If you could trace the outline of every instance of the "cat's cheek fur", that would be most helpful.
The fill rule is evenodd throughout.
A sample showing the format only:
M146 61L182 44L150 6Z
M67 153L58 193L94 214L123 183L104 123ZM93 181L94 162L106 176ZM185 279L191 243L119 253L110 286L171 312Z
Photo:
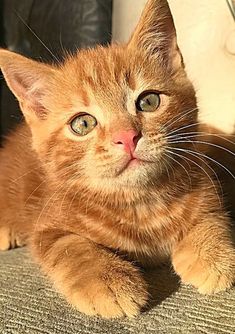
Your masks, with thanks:
M45 230L35 234L31 243L32 251L45 272L53 281L58 290L64 294L69 303L82 312L88 315L99 315L105 318L114 318L127 315L131 317L137 315L146 304L148 299L147 285L140 272L135 266L119 257L104 247L77 235L54 229L55 230Z
M82 167L87 156L87 152L92 144L92 139L89 139L81 141L77 141L72 138L65 137L63 129L59 129L53 132L48 140L42 145L37 148L38 154L41 158L43 162L47 164L47 170L50 174L53 179L59 182L74 179L76 182L76 174L77 176L78 182L83 168Z

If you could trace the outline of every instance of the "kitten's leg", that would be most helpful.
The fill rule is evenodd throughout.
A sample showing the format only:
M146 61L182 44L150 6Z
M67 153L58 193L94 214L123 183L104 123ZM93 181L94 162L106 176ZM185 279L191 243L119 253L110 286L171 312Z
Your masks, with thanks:
M12 226L8 226L6 225L1 227L0 228L0 251L5 251L14 248L18 247L22 247L26 245L27 241L27 236L16 229Z
M25 203L20 196L12 196L12 198L6 194L6 197L2 197L3 190L0 186L0 247L0 251L5 251L13 248L25 246L27 244L32 232L33 226L34 215L37 217L39 210L34 209L30 211L25 209Z
M1 227L0 228L0 251L5 251L11 248L11 244L10 231L9 227L5 226Z
M106 318L119 317L125 315L130 316L134 316L138 314L142 306L146 304L148 295L146 284L139 270L129 262L124 260L106 248L78 235L56 230L46 230L35 235L32 245L32 250L41 265L43 270L52 280L59 291L63 293L69 302L80 311L88 315L100 315Z
M229 224L226 217L213 214L208 214L207 220L195 226L189 233L175 248L172 255L172 261L175 271L181 278L183 282L194 285L200 293L209 294L225 290L231 287L235 280L235 251L229 229Z
M25 246L26 245L31 233L32 228L32 224L30 224L30 222L23 221L20 217L19 211L15 216L16 217L12 217L12 215L7 215L5 209L4 213L4 217L0 221L0 251L5 251L13 248Z
M14 227L10 226L3 226L5 227L0 227L0 251L5 251L14 248L18 247L22 247L26 245L27 243L28 236L26 234L16 230Z

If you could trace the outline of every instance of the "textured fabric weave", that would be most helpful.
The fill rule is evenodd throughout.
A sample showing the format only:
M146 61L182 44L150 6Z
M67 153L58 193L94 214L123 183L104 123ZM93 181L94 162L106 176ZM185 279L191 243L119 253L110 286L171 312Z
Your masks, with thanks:
M165 334L200 334L206 334L235 333L235 288L229 291L212 296L201 296L193 288L179 285L177 277L173 274L167 266L156 269L151 275L152 290L154 297L153 307L136 318L107 321L96 317L92 318L85 316L74 310L56 293L48 281L41 274L24 249L18 249L0 254L0 334L7 334L81 334L132 334L158 333Z

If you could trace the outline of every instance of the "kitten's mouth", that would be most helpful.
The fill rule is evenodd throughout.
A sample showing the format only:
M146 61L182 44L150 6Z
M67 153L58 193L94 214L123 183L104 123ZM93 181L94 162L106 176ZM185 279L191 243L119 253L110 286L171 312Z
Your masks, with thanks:
M125 171L129 169L132 169L137 168L142 165L146 164L155 163L152 161L150 161L142 159L141 159L133 156L131 157L130 157L129 161L120 169L117 176L118 176L124 172Z
M143 160L133 157L132 157L127 164L125 168L139 166Z

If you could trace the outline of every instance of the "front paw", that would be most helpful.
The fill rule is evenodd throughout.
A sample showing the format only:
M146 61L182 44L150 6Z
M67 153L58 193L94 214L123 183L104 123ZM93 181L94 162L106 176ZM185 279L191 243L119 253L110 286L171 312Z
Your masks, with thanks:
M20 234L17 230L12 227L4 226L6 227L0 227L0 251L5 251L13 248L20 247L24 246L26 243L26 237L22 234Z
M216 250L208 250L208 253L203 254L189 246L181 247L173 254L172 264L176 272L180 277L183 283L190 284L196 287L201 294L211 294L226 290L232 286L235 280L234 262L235 258L235 252L233 248L226 249L221 253L216 253Z
M124 316L132 317L138 315L142 307L146 305L148 296L146 283L138 270L129 263L125 263L122 267L109 269L111 270L98 276L94 274L93 277L89 274L90 280L84 279L75 283L69 290L67 296L70 303L80 311L88 315L98 315L107 318L116 318Z

